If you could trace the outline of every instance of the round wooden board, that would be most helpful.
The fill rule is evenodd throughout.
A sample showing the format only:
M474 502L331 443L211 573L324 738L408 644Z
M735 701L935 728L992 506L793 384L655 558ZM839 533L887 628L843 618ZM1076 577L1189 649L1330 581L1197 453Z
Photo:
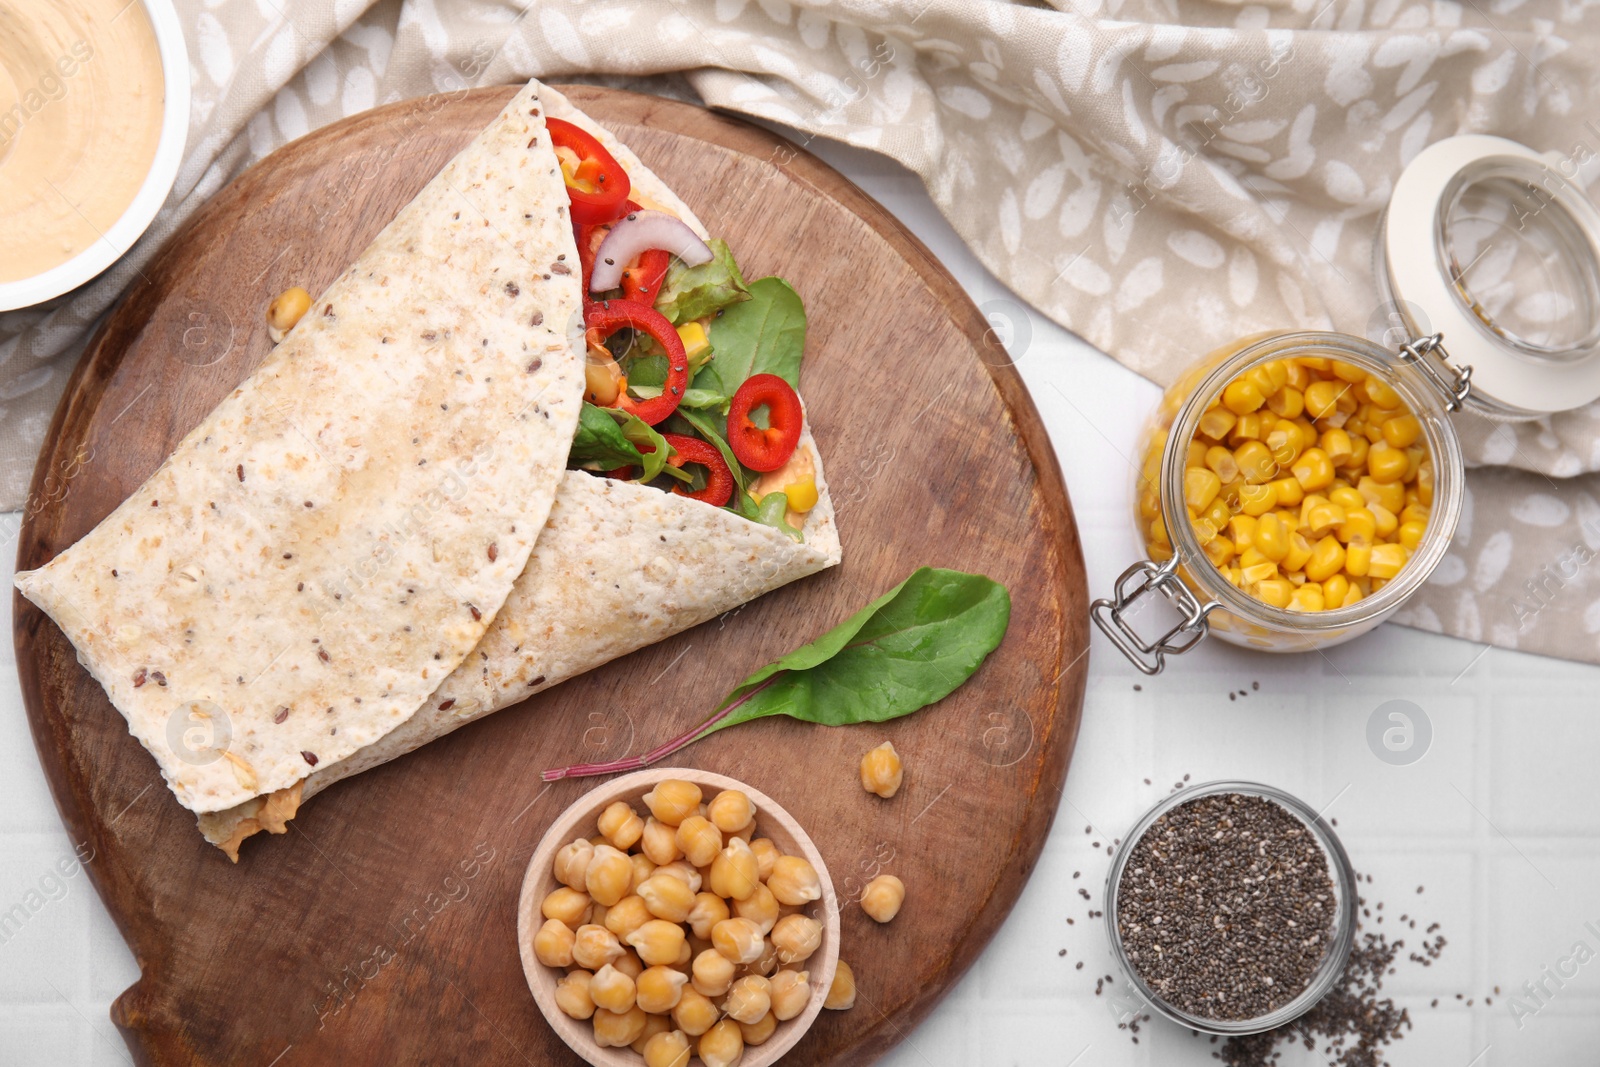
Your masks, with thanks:
M1033 405L982 316L929 252L884 210L829 167L768 132L688 105L598 88L571 87L572 99L628 142L735 250L748 278L780 273L805 297L810 327L802 386L834 491L846 562L660 645L639 651L333 789L307 804L286 835L249 840L237 867L205 842L58 629L18 595L14 606L19 671L36 744L69 832L94 852L87 869L141 965L142 977L112 1011L140 1062L241 1064L576 1063L529 997L515 945L515 908L524 866L548 823L593 782L539 783L541 768L638 752L696 721L745 675L833 625L924 563L984 572L1009 585L1015 602L1009 636L971 682L939 705L886 725L831 729L769 719L717 734L676 759L754 783L789 809L817 839L845 902L841 956L854 966L861 994L853 1011L824 1013L787 1063L865 1065L901 1039L972 962L1012 906L1040 851L1056 808L1078 726L1087 662L1087 595L1077 531L1054 454ZM88 349L55 416L20 539L18 570L40 565L91 529L154 470L179 440L269 351L263 312L272 295L296 283L318 293L515 91L506 87L395 104L332 125L278 151L218 194L156 258ZM856 780L859 754L887 738L905 755L908 782L892 802L866 795ZM879 927L849 902L880 868L905 880L908 903L895 923Z

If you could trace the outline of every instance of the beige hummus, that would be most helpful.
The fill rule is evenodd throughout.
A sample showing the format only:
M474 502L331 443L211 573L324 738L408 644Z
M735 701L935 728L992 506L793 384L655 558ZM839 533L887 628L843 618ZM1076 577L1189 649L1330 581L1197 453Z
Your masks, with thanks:
M0 282L19 281L60 265L103 238L133 200L153 162L162 124L164 85L159 48L147 13L139 0L8 0L0 6L0 221Z

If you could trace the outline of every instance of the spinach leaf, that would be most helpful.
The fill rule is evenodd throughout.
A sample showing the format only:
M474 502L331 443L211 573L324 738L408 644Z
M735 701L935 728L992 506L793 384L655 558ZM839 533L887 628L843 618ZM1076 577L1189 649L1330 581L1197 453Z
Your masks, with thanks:
M608 411L586 401L582 406L579 425L568 458L569 465L597 464L605 470L628 465L642 465L643 458L637 446L625 434Z
M728 726L778 714L827 726L897 718L942 699L965 681L1002 640L1009 622L1010 598L1005 587L983 576L943 569L921 568L899 585L826 634L748 677L719 707L728 713L695 735L697 739Z
M788 283L777 277L767 277L750 284L748 301L729 308L711 323L710 339L715 358L708 369L715 368L720 383L730 398L742 383L753 374L774 373L797 389L806 330L806 318L802 300Z
M662 436L632 413L601 407L585 401L581 409L579 426L569 453L568 464L603 471L625 466L640 466L643 471L638 481L646 482L661 474L672 451Z
M920 568L893 589L817 639L750 676L726 698L712 718L649 753L607 763L585 764L545 771L541 776L545 781L639 769L725 727L777 714L828 726L883 721L903 716L942 699L966 681L1002 640L1008 626L1011 602L1005 587L984 576L936 568Z
M713 260L696 267L688 267L674 256L653 306L674 325L700 318L750 298L750 292L725 241L713 238L708 243L713 252Z

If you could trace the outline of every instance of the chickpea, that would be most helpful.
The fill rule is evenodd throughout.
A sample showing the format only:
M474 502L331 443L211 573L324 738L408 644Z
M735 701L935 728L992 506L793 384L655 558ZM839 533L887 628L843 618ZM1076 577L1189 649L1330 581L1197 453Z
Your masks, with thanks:
M695 814L701 802L702 792L697 784L678 779L669 779L658 783L642 800L658 821L676 827L691 815Z
M302 287L296 286L285 290L272 300L267 311L269 335L274 344L280 343L309 309L311 301L309 293Z
M731 986L735 976L736 964L716 949L701 951L694 959L692 965L692 981L694 989L706 997L716 997L724 995Z
M730 1018L743 1023L756 1023L769 1012L771 1006L769 981L764 977L757 975L749 975L734 982L723 1004L723 1011Z
M591 898L585 893L563 886L547 895L541 905L541 912L548 919L558 920L574 930L586 921L590 911Z
M706 1067L734 1067L742 1057L744 1046L743 1036L738 1023L726 1017L701 1036L698 1046L698 1053Z
M740 1031L746 1046L759 1046L769 1039L775 1031L778 1021L773 1012L769 1011L759 1020L755 1024L739 1022Z
M692 1055L685 1031L679 1030L662 1031L650 1037L644 1047L642 1053L646 1067L688 1067Z
M808 971L779 970L770 980L770 992L772 1012L778 1021L786 1021L801 1014L810 1002L811 992Z
M552 918L545 921L535 935L533 942L534 953L537 959L546 966L559 967L567 967L572 965L575 934L573 930L560 920Z
M891 875L880 875L870 881L862 892L861 905L864 911L878 923L888 923L898 914L905 897L905 888L903 883L898 877Z
M902 785L904 773L902 761L891 742L885 742L862 756L859 769L862 787L867 791L885 799L893 797Z
M725 790L717 794L707 806L707 818L725 834L732 834L751 823L756 815L755 805L744 792L736 790Z
M592 1018L595 1041L601 1047L624 1047L630 1045L644 1030L647 1020L646 1013L636 1007L619 1014L608 1010L597 1010Z
M767 880L767 887L781 904L800 905L819 899L822 894L819 876L810 863L800 856L783 855L775 859L772 872Z
M625 852L638 842L644 830L644 822L631 806L620 800L608 806L597 819L597 827L602 835L616 848Z
M587 971L575 968L558 981L555 993L555 1002L562 1012L572 1018L579 1020L589 1020L596 1009L589 992L589 986L592 975Z
M836 971L823 1005L826 1010L847 1010L853 1007L856 997L856 983L852 968L841 958L837 963Z
M822 936L822 926L816 920L802 914L793 914L780 919L771 932L772 943L777 949L777 958L780 963L787 964L802 962L812 956L820 947Z
M579 838L557 850L554 862L554 874L557 880L573 890L584 892L586 888L585 874L593 856L594 846L585 839Z

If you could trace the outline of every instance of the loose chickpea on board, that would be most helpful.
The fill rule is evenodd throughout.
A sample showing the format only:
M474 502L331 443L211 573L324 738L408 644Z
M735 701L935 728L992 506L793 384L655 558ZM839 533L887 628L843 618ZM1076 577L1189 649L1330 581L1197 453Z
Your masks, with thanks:
M885 799L892 798L900 788L903 782L904 772L902 760L891 742L885 742L863 754L860 765L860 778L863 789Z
M878 923L887 923L896 917L904 901L905 895L905 885L898 877L891 875L879 875L871 880L864 888L860 903L864 911Z

